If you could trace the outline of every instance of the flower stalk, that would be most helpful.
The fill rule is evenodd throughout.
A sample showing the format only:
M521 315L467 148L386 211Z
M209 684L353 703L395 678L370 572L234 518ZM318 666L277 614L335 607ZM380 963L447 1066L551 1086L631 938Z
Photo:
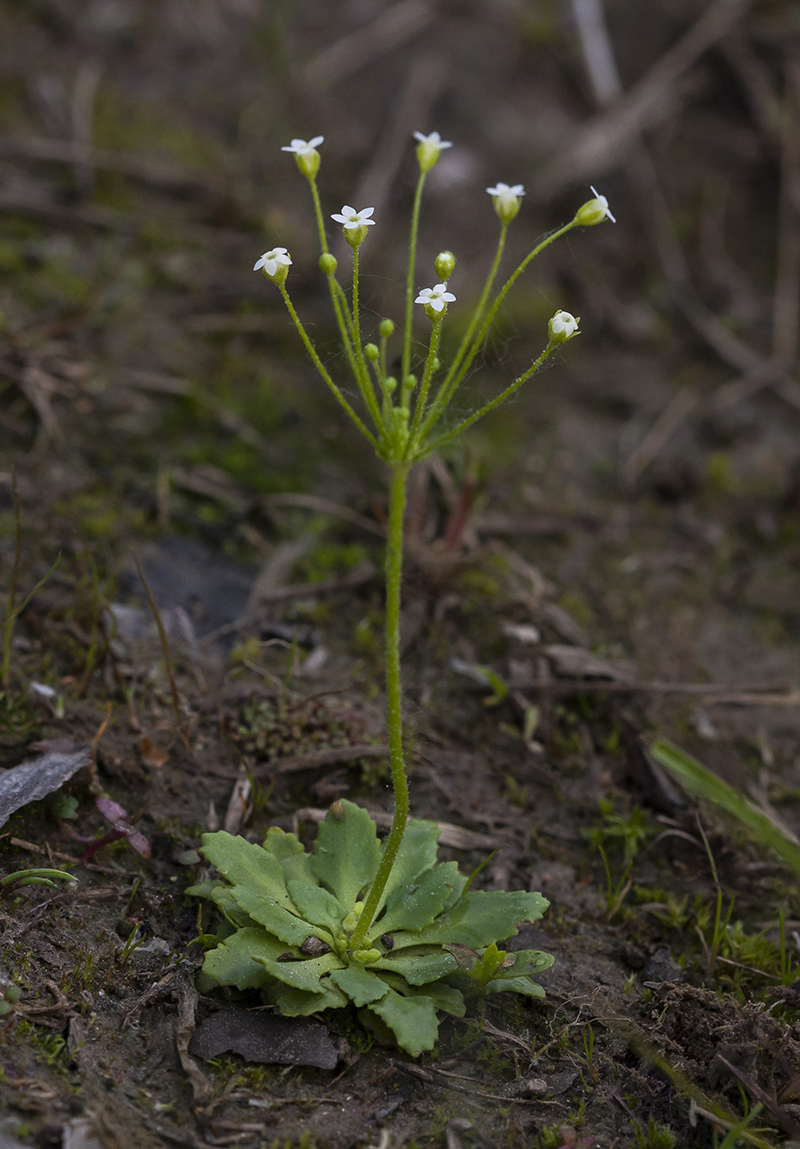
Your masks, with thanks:
M380 342L362 343L361 301L359 293L360 247L375 222L371 206L358 210L348 205L333 215L353 253L352 293L350 301L336 278L337 262L328 247L323 210L317 185L322 136L306 141L295 139L284 150L294 154L297 165L309 184L321 249L319 265L328 282L334 312L347 362L375 431L369 429L323 363L291 301L286 284L292 260L285 248L275 248L255 264L278 288L312 362L339 405L389 468L389 511L386 555L385 660L386 716L394 806L393 822L364 901L343 924L350 958L357 963L375 960L368 938L402 841L409 815L409 794L404 758L400 637L400 620L403 562L403 528L409 472L415 463L451 441L508 399L538 371L555 349L579 333L577 318L561 310L549 321L547 346L528 368L496 396L443 432L441 422L459 387L485 343L497 313L516 281L540 252L575 227L592 226L612 218L607 199L592 188L594 198L581 206L573 219L544 239L524 258L491 299L504 254L509 226L520 211L524 187L499 183L488 190L501 226L494 257L464 336L433 397L430 386L440 365L439 355L448 306L457 300L447 283L457 263L451 251L440 252L434 268L441 281L431 288L416 288L416 262L422 199L426 178L444 150L452 146L435 132L426 135L414 132L419 175L412 205L399 381L387 373L387 345L395 331L393 320L383 318L378 329ZM412 370L413 305L421 305L432 325L420 383Z

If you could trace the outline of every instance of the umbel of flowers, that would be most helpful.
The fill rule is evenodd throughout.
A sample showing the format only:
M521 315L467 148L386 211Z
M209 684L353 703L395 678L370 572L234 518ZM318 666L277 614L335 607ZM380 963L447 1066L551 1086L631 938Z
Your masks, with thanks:
M388 468L389 498L386 557L385 654L386 721L395 813L389 835L380 842L374 822L364 810L348 801L335 802L321 826L310 854L294 835L272 827L261 846L222 832L203 835L203 853L220 874L189 891L214 901L223 918L215 933L201 935L208 948L202 976L205 986L226 985L258 990L285 1015L309 1014L353 1004L368 1028L414 1055L435 1045L439 1011L462 1016L469 996L512 991L539 998L545 994L533 976L553 963L550 955L532 950L504 952L496 944L514 936L520 923L538 921L548 904L540 893L473 890L454 862L437 863L438 829L435 823L411 818L404 756L399 632L405 503L409 472L415 463L453 439L513 395L560 345L579 335L579 319L560 310L549 320L546 345L525 371L476 410L447 426L444 419L516 280L542 250L573 229L613 220L606 198L595 191L569 222L542 240L496 289L508 231L523 205L524 186L499 183L488 189L500 227L495 255L461 341L448 364L440 356L441 333L450 307L458 301L449 284L457 261L451 251L442 251L433 263L438 282L422 287L417 282L416 255L422 197L427 176L451 144L436 133L415 132L418 178L412 207L399 374L389 375L387 347L398 328L385 317L366 341L359 299L360 249L377 224L373 208L345 206L331 215L353 253L349 291L337 279L338 262L330 250L317 180L323 136L293 140L281 150L291 153L310 190L320 245L319 268L325 277L348 371L362 402L359 411L322 361L291 300L287 285L292 259L284 246L264 253L254 264L276 286L310 358L333 397ZM412 363L414 307L419 305L429 326L426 353Z

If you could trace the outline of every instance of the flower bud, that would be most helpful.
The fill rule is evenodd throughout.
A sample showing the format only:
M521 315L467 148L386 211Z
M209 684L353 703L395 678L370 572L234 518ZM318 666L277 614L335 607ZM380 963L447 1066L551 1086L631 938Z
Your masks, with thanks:
M323 136L317 136L308 141L297 138L293 139L290 145L282 147L280 150L294 154L297 165L302 174L311 180L315 177L319 169L321 157L316 149L318 145L325 141Z
M426 173L432 169L438 161L442 150L452 147L452 142L442 140L438 132L433 132L426 136L422 133L414 131L413 136L418 142L416 153L421 173Z
M559 344L565 342L578 334L579 317L575 317L566 311L558 311L549 322L548 327L551 344Z
M496 213L502 222L507 224L513 220L520 210L521 204L521 197L525 194L524 187L520 184L510 186L499 181L495 187L485 189L491 195Z
M391 319L385 318L381 322L379 329L380 334L383 339L388 339L394 333L395 325Z
M583 204L578 210L575 216L575 223L579 226L594 226L603 222L607 219L616 222L615 218L609 210L608 201L606 197L598 194L592 186L591 190L595 198Z
M448 251L443 251L438 254L434 262L435 270L441 282L446 282L454 270L456 262L456 258L452 252Z
M332 254L328 253L323 253L319 259L319 266L321 271L326 275L334 275L338 266L338 262Z
M364 352L366 359L373 363L378 361L380 354L378 346L373 343L367 343L364 347Z
M384 385L385 389L389 394L393 394L397 387L397 380L394 376L389 376L385 381Z
M409 393L414 390L417 384L417 376L410 372L404 379L403 384L403 391Z

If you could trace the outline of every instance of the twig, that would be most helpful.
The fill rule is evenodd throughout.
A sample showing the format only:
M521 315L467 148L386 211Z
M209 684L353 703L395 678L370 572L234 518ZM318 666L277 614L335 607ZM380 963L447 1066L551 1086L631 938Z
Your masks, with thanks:
M100 741L110 721L112 714L112 705L109 699L106 705L106 715L94 735L91 744L91 751L90 760L87 766L90 778L90 788L92 793L96 796L100 795L103 791L98 782L97 763L97 756Z
M728 1061L725 1057L718 1053L714 1059L727 1069L768 1111L788 1136L794 1138L800 1137L800 1126L792 1118L790 1114L742 1070Z
M681 424L696 410L699 402L699 395L692 387L684 387L677 392L661 412L643 439L628 457L621 469L621 479L624 486L628 488L634 487L642 473L656 457Z
M331 87L357 72L376 59L398 48L431 23L437 14L434 5L427 0L401 0L389 6L372 22L341 38L314 56L303 68L302 79L307 86L318 88Z
M343 505L319 496L299 493L288 493L264 496L260 502L267 509L283 506L303 508L342 519L358 527L383 539L386 537L386 530L384 525Z
M547 166L535 185L536 195L546 198L553 197L570 182L586 182L619 161L636 144L638 135L649 125L663 116L670 95L680 77L711 47L720 41L734 26L753 0L716 0L677 44L665 53L639 82L610 108L597 115L586 127L579 129L571 143Z

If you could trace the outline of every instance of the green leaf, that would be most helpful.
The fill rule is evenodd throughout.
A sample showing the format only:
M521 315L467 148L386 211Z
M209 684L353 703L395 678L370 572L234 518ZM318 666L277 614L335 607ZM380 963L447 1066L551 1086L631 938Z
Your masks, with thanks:
M359 1007L373 1003L379 1000L389 992L389 987L380 977L363 967L356 965L351 965L344 969L331 971L330 979Z
M390 989L381 1000L367 1007L378 1016L395 1035L399 1047L415 1057L423 1052L434 1048L438 1034L438 1022L435 1004L430 996L424 995L406 997Z
M210 891L210 896L226 920L237 929L255 925L250 915L243 911L233 898L231 888L220 882L215 888Z
M277 827L271 827L266 834L264 841L264 849L269 851L277 858L281 865L287 885L292 880L311 882L315 880L311 870L311 856L306 851L295 835L284 831Z
M319 980L334 969L343 967L343 962L333 951L317 958L279 962L269 957L260 955L256 958L273 978L296 989L316 994L325 993L325 986Z
M436 865L415 882L395 888L387 901L385 914L371 930L373 937L398 930L418 931L431 924L442 910L450 895L458 872L457 862L449 862Z
M283 870L277 858L257 844L248 842L240 836L234 836L224 831L202 835L202 853L233 886L243 886L275 901L286 908L292 908L284 879Z
M692 794L704 798L718 806L734 817L747 828L753 837L762 844L772 848L790 867L796 875L800 877L800 847L788 835L786 828L774 821L744 796L695 759L664 739L659 739L650 746L649 754Z
M395 889L411 883L436 864L440 831L437 823L421 819L410 819L407 823L403 838L386 886L376 911L377 916Z
M261 988L268 981L268 975L260 959L273 960L284 952L286 947L260 929L253 927L246 927L231 935L215 949L207 952L202 971L220 985L232 985L241 990L249 988Z
M392 953L386 955L372 965L372 969L396 973L401 976L411 985L423 985L437 980L454 972L457 968L456 960L452 955L439 948L418 951L414 950L396 955Z
M526 977L518 977L514 978L500 978L491 980L482 991L487 994L495 994L505 992L516 992L534 998L545 998L545 991L542 986Z
M464 996L458 989L442 983L434 983L417 992L424 993L432 1001L436 1009L457 1017L464 1017L466 1010Z
M316 884L298 881L290 881L287 886L294 905L306 921L325 928L333 935L339 930L346 911L333 895Z
M367 811L347 800L341 800L341 814L337 817L330 810L318 829L311 865L314 876L332 891L344 907L351 909L357 900L362 888L373 880L379 863L380 849L375 825Z
M531 976L549 969L554 965L555 959L551 954L537 950L521 950L512 952L516 960L514 965L505 970L501 970L497 977L508 977Z
M272 982L264 988L264 995L271 1003L276 1005L284 1016L305 1016L329 1009L346 1007L349 1003L347 996L332 983L328 977L322 983L322 993L313 993L296 989L280 983Z
M184 892L187 896L194 896L210 898L213 890L220 888L228 889L228 885L219 879L206 879L206 880L186 888Z
M236 886L230 890L230 895L239 907L245 911L254 921L260 924L282 941L291 945L301 945L311 933L317 932L312 926L274 901L244 886Z
M405 948L411 945L457 943L479 950L491 944L516 935L518 925L524 922L536 922L550 904L541 894L533 892L475 891L466 894L448 911L439 916L432 924L417 934L401 933L394 936L394 949Z

